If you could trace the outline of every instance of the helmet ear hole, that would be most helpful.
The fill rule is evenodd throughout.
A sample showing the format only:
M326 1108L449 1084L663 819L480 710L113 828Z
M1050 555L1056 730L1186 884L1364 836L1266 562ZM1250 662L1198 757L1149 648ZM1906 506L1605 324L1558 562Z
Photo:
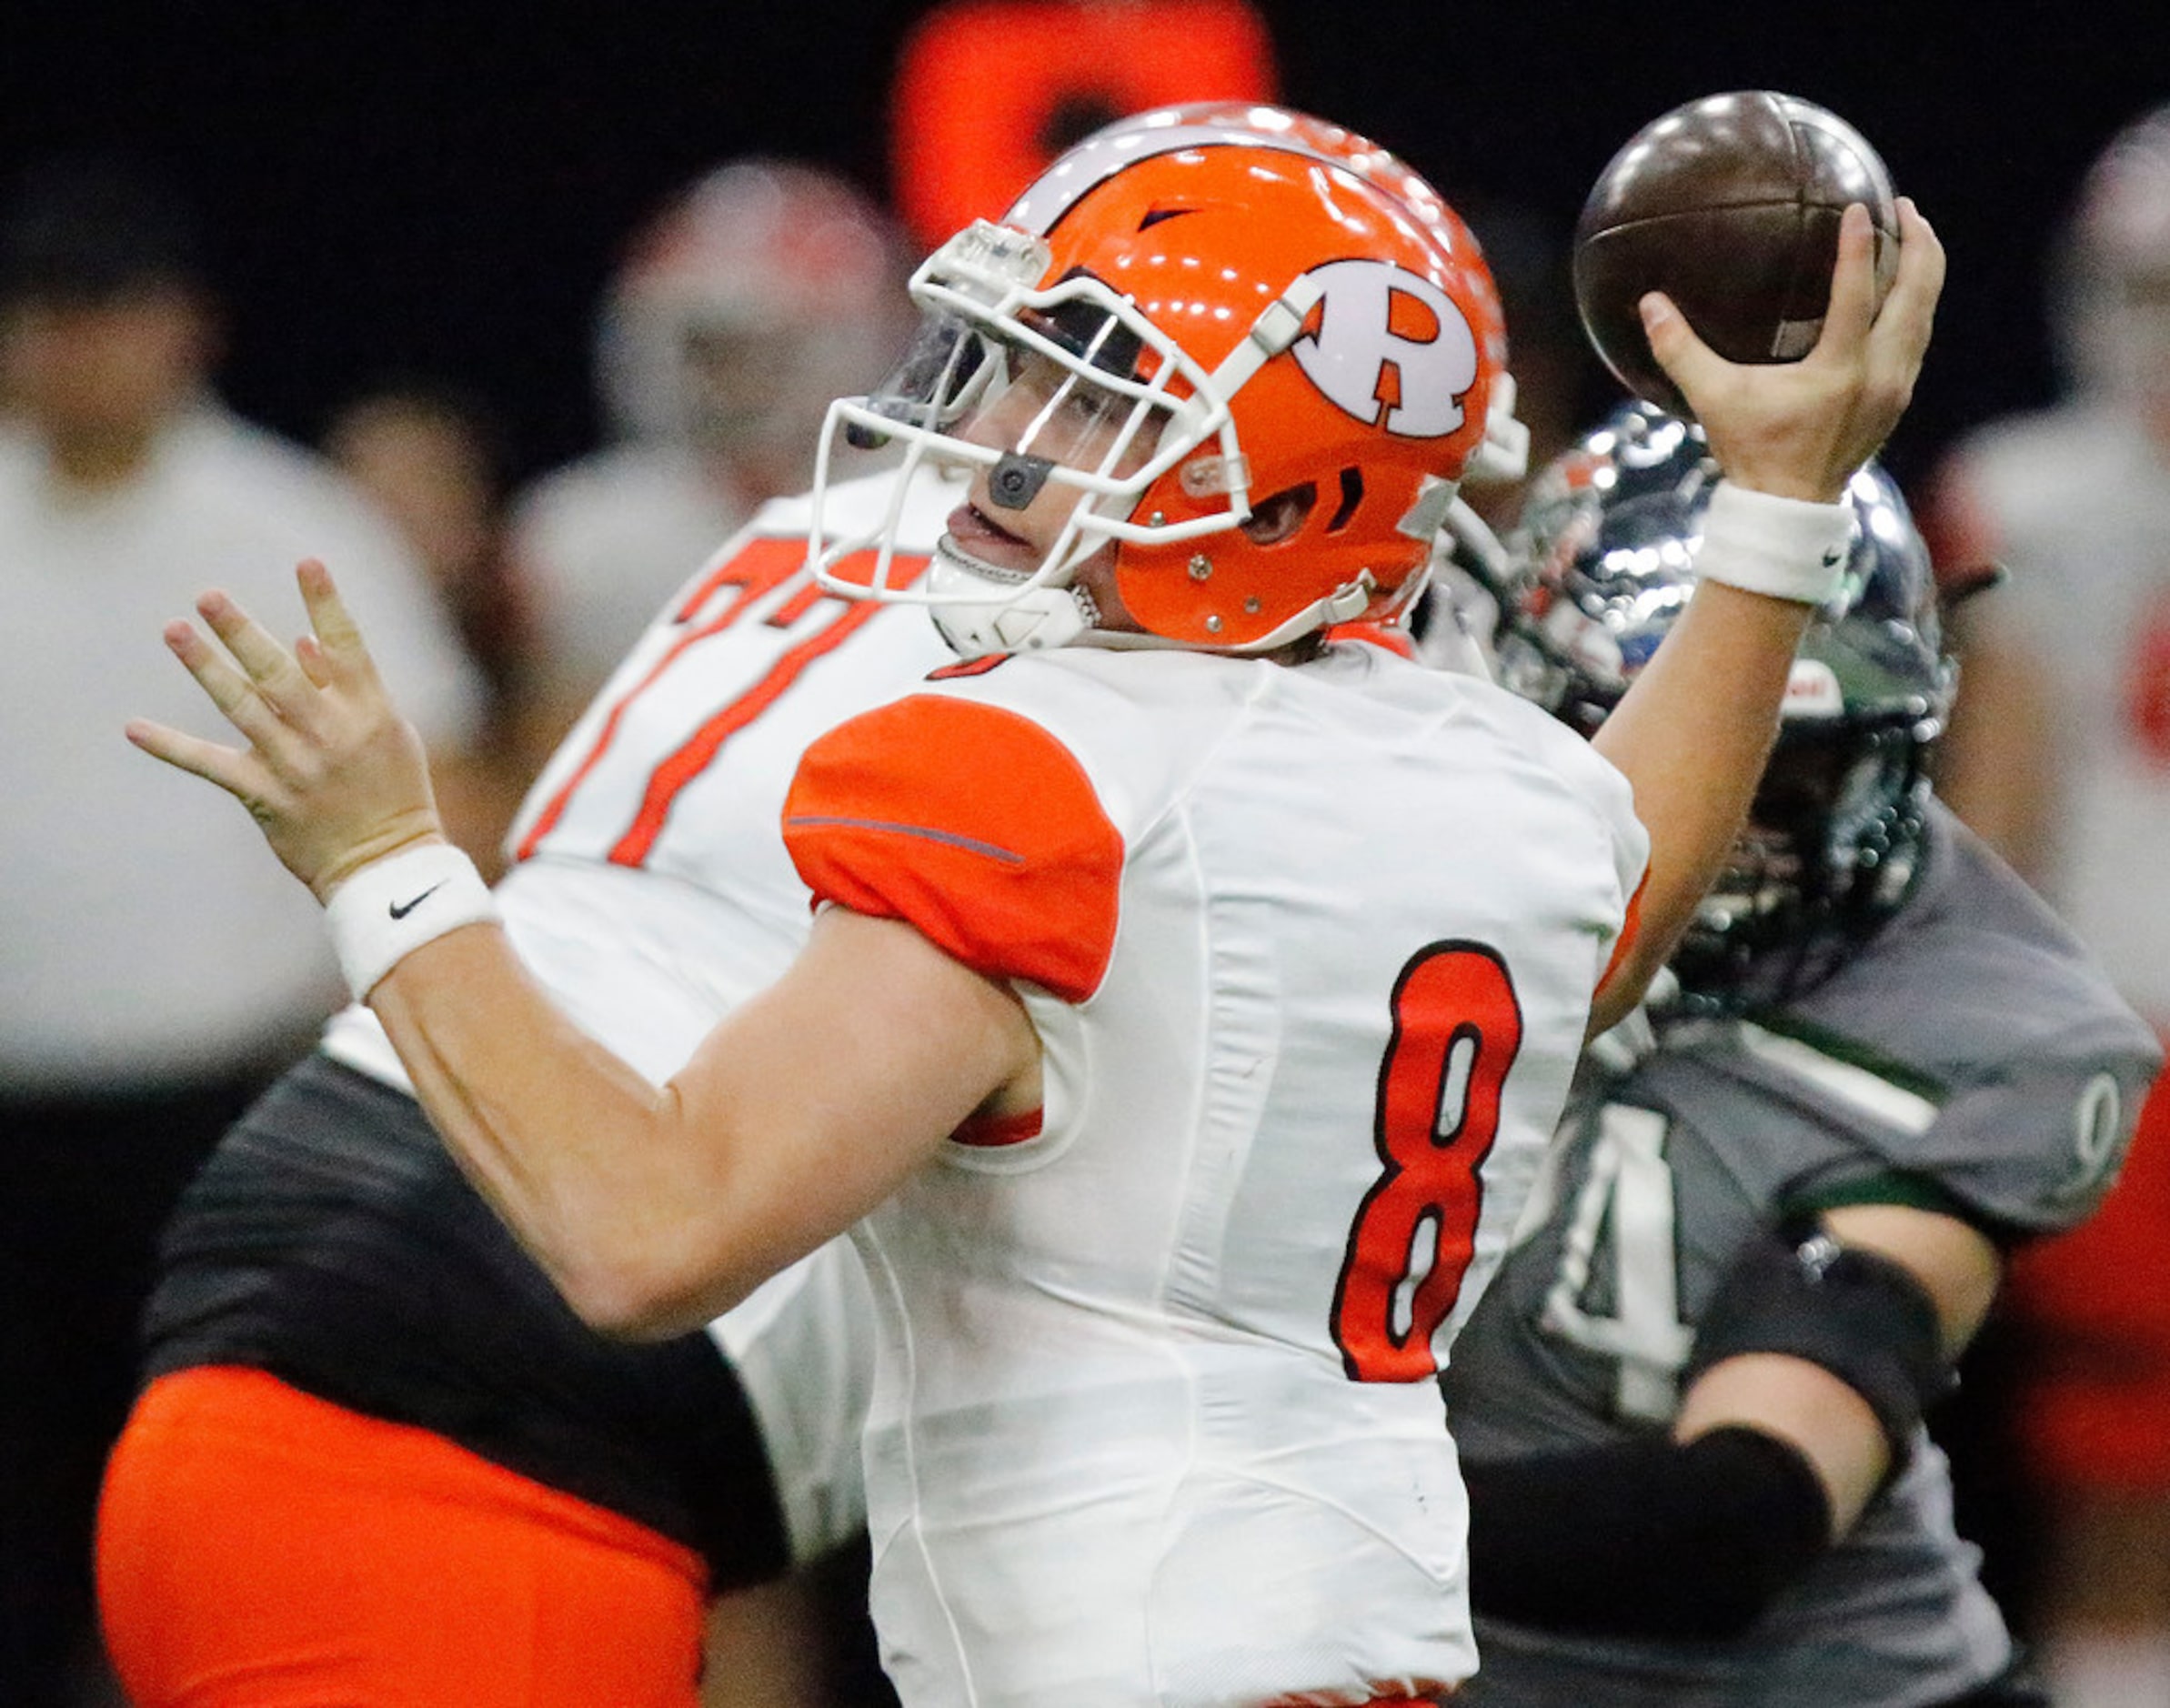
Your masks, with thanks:
M1250 519L1241 525L1243 535L1255 545L1269 546L1286 540L1301 530L1316 506L1318 492L1314 483L1305 482L1273 494L1253 504Z
M1347 527L1362 499L1364 489L1362 476L1359 468L1352 466L1341 468L1339 473L1340 498L1339 506L1325 526L1324 533L1333 534Z

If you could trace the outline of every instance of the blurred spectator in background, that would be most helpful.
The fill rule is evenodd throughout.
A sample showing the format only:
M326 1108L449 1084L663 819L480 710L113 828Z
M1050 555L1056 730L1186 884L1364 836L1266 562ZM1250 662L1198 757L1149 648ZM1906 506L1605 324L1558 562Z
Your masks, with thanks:
M388 516L413 551L481 676L487 696L474 749L475 785L465 796L474 821L451 827L451 833L492 879L504 868L501 842L533 769L520 742L534 667L533 619L525 588L509 569L505 548L506 475L497 417L484 402L443 381L405 377L386 380L354 396L337 410L323 433L323 450Z
M1991 425L1958 445L1941 471L1930 517L1944 571L1998 559L2011 571L2008 587L1962 608L1963 686L1939 789L2065 916L2137 1009L2170 1030L2170 106L2120 132L2085 176L2058 255L2051 300L2071 391L2055 408ZM2157 1087L2120 1181L2096 1221L2015 1265L2012 1291L2020 1347L2010 1423L2041 1490L2048 1531L2036 1618L2056 1699L2068 1708L2170 1703L2170 1092Z
M166 187L117 162L55 159L25 175L0 217L0 601L7 612L8 661L0 675L0 1693L15 1708L71 1703L99 1687L90 1613L90 1536L99 1472L135 1383L135 1321L148 1284L155 1234L184 1182L258 1085L310 1041L340 989L307 899L262 879L248 825L137 765L120 729L147 698L196 720L160 647L115 645L115 636L146 635L210 584L298 616L292 567L313 554L345 565L387 638L386 659L440 745L465 736L476 693L456 640L433 624L415 566L368 506L321 462L227 414L207 384L218 341L201 235Z
M904 250L886 215L842 177L801 163L748 157L720 167L672 199L636 237L599 312L597 379L617 442L547 476L515 498L510 547L512 568L533 603L529 753L545 757L663 603L762 502L807 486L828 405L836 396L869 390L899 353L909 327L903 316Z

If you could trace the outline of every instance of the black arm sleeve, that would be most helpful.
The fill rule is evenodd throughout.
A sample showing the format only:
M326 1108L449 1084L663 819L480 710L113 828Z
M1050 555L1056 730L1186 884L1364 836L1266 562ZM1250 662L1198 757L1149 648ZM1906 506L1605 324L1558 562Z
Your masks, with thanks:
M1572 1633L1663 1639L1720 1639L1743 1633L1773 1597L1821 1555L1830 1541L1831 1510L1820 1479L1797 1449L1762 1431L1729 1425L1680 1444L1661 1434L1575 1451L1463 1464L1472 1505L1470 1542L1472 1604L1481 1615Z
M1904 1466L1924 1410L1951 1391L1954 1375L1943 1350L1938 1309L1924 1286L1903 1264L1872 1251L1839 1244L1809 1219L1800 1219L1743 1244L1701 1319L1683 1384L1725 1358L1746 1353L1776 1353L1813 1362L1847 1384L1871 1407L1885 1436L1894 1475Z

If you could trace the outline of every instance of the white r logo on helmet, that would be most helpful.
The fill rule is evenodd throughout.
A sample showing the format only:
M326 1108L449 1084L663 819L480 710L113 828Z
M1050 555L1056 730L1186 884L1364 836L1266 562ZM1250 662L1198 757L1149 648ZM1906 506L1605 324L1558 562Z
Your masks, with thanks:
M1354 258L1328 263L1308 275L1321 292L1291 350L1307 377L1331 402L1353 417L1405 437L1441 437L1460 429L1465 419L1462 398L1479 377L1477 339L1459 306L1437 286L1383 260Z

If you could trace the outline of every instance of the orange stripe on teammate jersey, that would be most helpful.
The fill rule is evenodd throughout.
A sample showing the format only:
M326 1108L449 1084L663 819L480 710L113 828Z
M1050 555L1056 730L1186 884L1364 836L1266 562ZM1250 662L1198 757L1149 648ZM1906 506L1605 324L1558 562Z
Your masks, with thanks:
M1124 849L1076 757L1040 726L1012 711L946 696L914 695L850 720L813 743L803 759L784 809L785 845L814 895L869 916L904 919L945 951L989 978L1027 980L1074 1002L1096 991L1112 957Z
M679 637L658 661L610 708L593 747L542 810L516 851L515 859L527 859L562 818L575 794L610 749L628 707L694 646L733 626L757 599L806 569L806 545L800 538L758 538L702 578L673 614L673 621L690 624L725 588L738 591L722 610ZM812 657L829 649L865 619L862 615L839 635L826 628L801 648L785 655L761 682L718 712L703 731L725 725L705 757L711 758L721 738L751 721L788 688ZM806 588L770 614L771 624L786 624L826 598L809 578ZM909 572L901 580L916 579L928 559L899 556L899 565ZM639 832L638 823L610 856L616 860ZM843 572L857 559L872 559L871 551L845 558L839 568ZM658 783L652 777L642 811L654 800ZM643 856L653 841L652 830L639 845ZM870 614L877 608L869 604L849 608ZM698 771L678 777L670 793ZM808 658L799 656L805 647L813 648Z
M739 595L722 614L716 627L726 626L741 615L748 601L781 583L805 566L806 548L803 539L789 537L757 538L708 573L690 589L673 617L674 622L692 623L720 589L739 588Z
M831 597L819 584L809 580L807 585L784 601L764 620L773 628L788 628L799 621L824 599Z
M707 720L689 741L680 747L651 773L642 804L630 828L608 853L610 862L638 867L645 859L662 830L678 795L706 769L725 740L756 718L789 688L808 666L840 645L884 608L869 602L842 607L829 624L783 654L757 685Z
M514 854L516 859L527 859L564 815L572 798L610 748L628 706L693 646L736 623L752 601L805 567L804 540L787 538L758 538L703 578L672 616L675 622L688 623L723 588L738 588L738 594L720 613L684 633L609 712L591 749L544 808Z

